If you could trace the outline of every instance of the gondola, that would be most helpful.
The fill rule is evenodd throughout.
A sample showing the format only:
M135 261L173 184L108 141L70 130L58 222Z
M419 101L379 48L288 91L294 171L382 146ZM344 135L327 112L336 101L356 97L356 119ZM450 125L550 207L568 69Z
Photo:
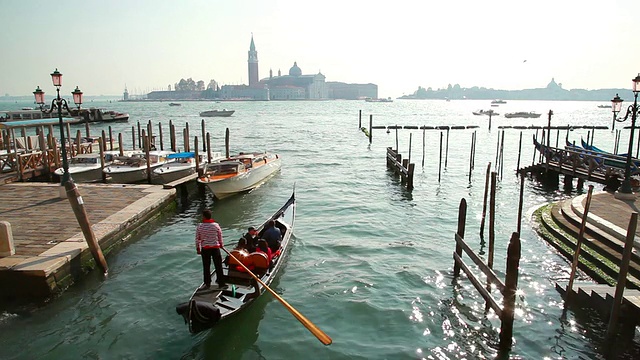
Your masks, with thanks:
M206 289L203 284L194 291L188 302L182 303L176 306L177 314L182 315L189 328L190 333L197 333L213 327L219 322L237 313L252 304L266 289L229 256L222 266L225 277L226 286L222 288L217 287L215 270L212 271L212 285ZM281 248L274 254L270 265L262 253L253 253L246 256L244 252L236 250L229 250L234 257L242 261L246 265L251 262L250 269L267 286L271 283L283 265L289 249L295 218L295 190L284 205L264 222L258 229L260 237L262 235L269 220L274 220L276 225L282 232Z

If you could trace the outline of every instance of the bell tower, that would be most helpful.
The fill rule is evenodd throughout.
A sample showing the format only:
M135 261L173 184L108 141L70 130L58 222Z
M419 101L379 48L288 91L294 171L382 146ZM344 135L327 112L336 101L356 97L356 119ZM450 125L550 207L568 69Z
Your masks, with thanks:
M248 52L248 71L249 87L255 87L259 85L258 66L258 62L257 51L256 51L253 37L252 33L251 39L250 48Z

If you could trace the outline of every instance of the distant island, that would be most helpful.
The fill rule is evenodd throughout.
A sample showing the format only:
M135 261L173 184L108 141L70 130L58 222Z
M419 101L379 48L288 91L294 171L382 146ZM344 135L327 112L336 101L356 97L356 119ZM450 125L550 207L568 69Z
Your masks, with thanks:
M631 89L601 89L593 90L577 89L567 90L562 88L562 84L557 82L552 78L551 82L544 88L539 88L519 90L500 90L481 87L461 88L459 84L450 85L445 89L436 89L419 87L413 94L401 96L397 99L488 99L523 100L566 100L589 101L605 101L609 102L616 94L623 94L628 93Z

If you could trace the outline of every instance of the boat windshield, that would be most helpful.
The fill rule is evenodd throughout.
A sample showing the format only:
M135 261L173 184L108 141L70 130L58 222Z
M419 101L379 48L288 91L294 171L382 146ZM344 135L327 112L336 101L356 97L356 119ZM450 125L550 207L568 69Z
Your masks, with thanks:
M71 164L97 164L99 160L99 158L95 157L75 157L74 159L73 157L70 161Z
M211 174L220 175L237 173L244 170L244 165L240 163L236 162L220 162L222 163L208 164L207 167L207 172Z

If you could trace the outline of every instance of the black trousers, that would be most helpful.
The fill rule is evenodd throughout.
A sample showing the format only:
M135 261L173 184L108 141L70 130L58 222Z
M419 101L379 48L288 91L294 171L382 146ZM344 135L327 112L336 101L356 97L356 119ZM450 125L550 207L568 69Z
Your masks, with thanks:
M211 285L211 269L210 271L211 260L213 259L218 284L225 284L225 279L222 267L222 260L221 253L219 248L209 248L207 249L202 249L201 252L203 267L203 271L204 283L207 285Z

